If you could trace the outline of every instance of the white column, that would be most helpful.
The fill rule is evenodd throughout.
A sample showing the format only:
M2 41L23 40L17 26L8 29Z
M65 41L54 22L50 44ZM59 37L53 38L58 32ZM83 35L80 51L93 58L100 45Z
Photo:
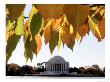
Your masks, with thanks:
M52 64L52 72L53 70L53 62Z
M48 72L50 68L50 63L48 63Z
M52 64L52 72L53 70L53 62Z
M58 62L58 70L58 72L60 68L59 67L60 67Z
M60 72L61 70L61 62L60 64Z
M62 64L62 72L63 70L63 62Z
M61 62L60 64L60 72L61 70Z
M51 65L51 72L53 70L52 67L52 62Z
M63 70L63 62L62 64L62 72Z
M50 72L51 70L51 62L50 64Z
M65 67L66 67L66 66L65 65ZM65 70L66 70L66 69L65 68Z
M50 62L49 64L49 72L50 70Z
M54 70L54 62L53 64L53 72Z
M56 70L56 62L55 64L55 72Z
M55 72L55 64L54 62L53 68L54 66L53 70L54 69Z
M60 62L59 64L59 72L60 70Z
M50 64L50 72L51 70L51 62Z
M50 63L48 63L48 71L50 71Z
M55 72L56 70L56 62L55 64Z
M65 70L65 62L64 64L64 72Z
M61 70L61 63L60 65L60 72Z
M54 70L54 62L53 64L53 72Z
M48 72L49 69L48 68L48 62L47 64L47 68L46 66Z
M57 70L57 62L56 64L56 72Z
M56 69L55 70L56 67L54 62L54 64L54 72Z
M52 62L51 64L51 72L52 70Z
M53 72L54 70L54 65L53 67ZM53 63L52 63L53 65L55 64Z
M62 66L63 66L61 63L61 72L63 70Z
M63 62L61 65L61 69L63 72Z
M65 64L65 72L66 70L66 62Z
M54 63L52 63L52 68L53 68L55 67L53 67ZM55 69L53 69L53 70L54 70Z
M48 71L47 62L46 64L46 71Z

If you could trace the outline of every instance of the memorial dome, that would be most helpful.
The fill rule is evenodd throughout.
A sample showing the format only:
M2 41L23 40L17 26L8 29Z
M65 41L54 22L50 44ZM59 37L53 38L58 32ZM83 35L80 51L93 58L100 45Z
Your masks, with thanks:
M52 57L49 61L48 59L48 62L66 62L66 60L60 56L56 56Z

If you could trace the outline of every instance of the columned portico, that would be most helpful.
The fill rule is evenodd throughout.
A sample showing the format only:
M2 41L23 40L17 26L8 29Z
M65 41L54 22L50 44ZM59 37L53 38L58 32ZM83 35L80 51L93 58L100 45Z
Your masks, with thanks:
M56 63L58 62L54 63L56 62L52 63L54 62L50 63L49 69L47 70L52 71L66 71L66 64L68 64L68 62L64 63Z
M66 74L68 72L69 68L69 63L65 61L62 57L58 56L56 56L52 58L47 62L45 62L46 70L47 71L48 71L52 72L56 74L56 73L59 74L57 73L62 74Z

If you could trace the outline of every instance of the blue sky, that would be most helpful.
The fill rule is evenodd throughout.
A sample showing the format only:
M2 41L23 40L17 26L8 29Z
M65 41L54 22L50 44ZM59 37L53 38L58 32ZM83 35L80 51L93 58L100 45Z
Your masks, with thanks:
M23 36L21 39L12 55L12 56L9 61L9 63L15 63L21 65L21 66L25 64L36 66L38 62L43 62L47 61L52 57L56 55L58 55L62 56L65 60L69 62L70 66L72 67L77 66L75 67L86 66L90 66L94 64L98 64L101 67L105 66L105 40L103 40L100 42L98 42L96 38L95 38L91 32L90 31L89 35L86 35L83 39L81 43L77 42L76 41L75 45L73 49L73 52L68 48L65 46L64 45L64 49L62 45L59 52L57 47L56 47L52 55L50 53L48 44L46 45L45 45L43 40L45 39L41 40L43 41L43 45L42 48L38 54L37 57L34 55L34 58L32 62L29 60L26 64L26 61L23 55L24 55L24 49L23 40ZM26 17L27 15L28 17L29 12L31 8L31 5L27 5L24 13Z

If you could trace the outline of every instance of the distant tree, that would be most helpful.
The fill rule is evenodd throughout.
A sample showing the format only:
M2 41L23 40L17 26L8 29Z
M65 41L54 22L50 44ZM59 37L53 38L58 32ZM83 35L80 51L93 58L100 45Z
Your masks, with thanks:
M102 71L103 71L104 75L105 73L105 66Z
M38 71L41 72L47 71L46 70L43 64L45 63L38 63L37 66Z
M37 68L35 67L33 67L33 74L37 74Z
M79 75L81 72L78 68L74 67L73 69L72 66L69 70L70 74L72 72L77 72Z
M90 74L94 75L96 73L96 69L95 69L91 67L86 69L86 74Z
M43 72L46 71L43 65L42 67L38 67L37 69L39 72Z
M12 63L11 64L7 64L6 67L6 75L9 76L14 76L21 75L21 69L19 65Z
M96 64L94 65L92 65L92 67L98 70L101 68Z
M89 74L97 76L105 76L104 72L100 69L98 65L92 65L92 67L86 69L84 73L87 74Z
M83 67L79 67L80 72L83 73L87 70Z
M96 73L97 76L105 76L105 73L100 69L98 69Z
M22 72L25 74L33 74L33 67L31 66L25 65L21 67Z
M102 71L103 75L104 77L105 75L105 66Z
M79 68L74 67L74 71L78 73L79 74L82 72L78 69Z
M70 67L72 68L69 68L69 72L72 73L70 72L74 72L74 68Z

